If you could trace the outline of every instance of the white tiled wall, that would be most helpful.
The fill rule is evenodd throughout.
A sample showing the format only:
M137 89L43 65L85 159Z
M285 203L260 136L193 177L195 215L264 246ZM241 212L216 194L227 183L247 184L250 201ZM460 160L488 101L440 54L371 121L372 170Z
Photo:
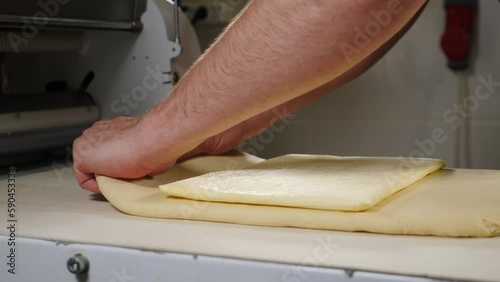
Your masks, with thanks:
M457 103L458 89L456 76L446 68L446 61L439 46L440 37L444 27L444 17L443 0L430 0L424 12L412 28L389 53L367 72L357 79L314 102L299 112L296 118L283 131L273 133L273 142L260 143L258 155L267 158L288 153L308 153L341 155L398 156L407 156L416 150L421 150L416 143L431 137L433 129L442 128L447 139L444 143L436 144L435 149L425 156L445 159L450 167L456 167L455 146L455 131L449 122L443 121L443 114ZM477 110L473 112L471 123L471 168L500 168L500 87L496 87L492 96L481 102ZM491 0L480 0L479 41L474 70L468 81L471 95L479 83L477 76L487 78L491 75L494 81L500 82L500 2Z

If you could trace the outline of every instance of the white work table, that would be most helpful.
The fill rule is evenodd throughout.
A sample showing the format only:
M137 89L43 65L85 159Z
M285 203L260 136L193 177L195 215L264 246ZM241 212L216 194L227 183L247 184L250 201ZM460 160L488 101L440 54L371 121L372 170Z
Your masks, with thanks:
M67 244L108 246L151 251L164 254L188 254L194 258L198 256L219 257L252 261L296 265L306 265L318 267L446 279L500 281L500 237L475 239L469 238L447 238L424 236L402 236L300 229L294 228L277 228L206 222L145 218L126 215L116 210L101 196L90 193L79 188L74 179L70 168L56 171L51 168L41 168L31 171L17 173L16 201L17 239L28 238ZM7 180L5 176L0 178L3 193L0 204L1 223L6 223L6 195ZM281 275L281 280L300 281L308 278L305 274ZM28 267L23 265L23 257L18 258L19 271L29 271ZM0 230L0 242L9 233L3 226ZM1 243L2 255L6 244L4 239ZM0 278L6 272L1 269Z

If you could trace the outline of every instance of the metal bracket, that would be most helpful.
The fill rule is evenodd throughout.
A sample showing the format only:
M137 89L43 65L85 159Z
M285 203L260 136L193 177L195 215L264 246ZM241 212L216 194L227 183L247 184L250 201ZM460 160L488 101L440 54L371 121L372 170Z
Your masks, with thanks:
M168 2L173 5L174 35L174 46L171 48L176 57L182 53L181 41L180 34L179 13L179 0L165 0Z

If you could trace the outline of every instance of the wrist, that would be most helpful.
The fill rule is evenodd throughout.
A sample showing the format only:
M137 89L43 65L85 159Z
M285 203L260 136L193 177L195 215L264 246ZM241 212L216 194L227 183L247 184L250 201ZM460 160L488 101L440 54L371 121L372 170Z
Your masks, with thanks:
M175 118L175 113L165 108L157 108L162 105L159 104L149 112L140 117L135 127L135 133L139 137L140 146L139 163L143 166L149 168L154 168L176 160L185 153L193 149L201 143L196 141L183 133L186 133L181 129L189 126L184 124L180 120ZM171 113L171 115L166 115L166 113Z

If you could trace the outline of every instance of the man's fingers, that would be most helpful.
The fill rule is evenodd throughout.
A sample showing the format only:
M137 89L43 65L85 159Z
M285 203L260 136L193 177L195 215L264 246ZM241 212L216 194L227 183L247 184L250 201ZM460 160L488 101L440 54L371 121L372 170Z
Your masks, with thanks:
M136 132L133 130L138 118L119 117L112 120L106 121L98 121L73 142L74 175L78 183L82 188L96 193L101 193L95 177L94 173L105 175L118 178L137 178L142 177L148 174L154 175L166 172L169 168L175 164L175 161L161 165L153 164L144 166L137 160L143 155L143 150L148 150L149 148L140 147ZM114 160L111 162L105 163L109 160Z
M75 167L74 169L75 179L76 177L78 183L82 188L90 191L96 193L100 193L100 191L94 174L88 173L84 173L80 171Z
M90 178L86 181L81 184L81 187L89 191L96 193L101 193L99 189L98 184L95 178L95 177L91 178Z

